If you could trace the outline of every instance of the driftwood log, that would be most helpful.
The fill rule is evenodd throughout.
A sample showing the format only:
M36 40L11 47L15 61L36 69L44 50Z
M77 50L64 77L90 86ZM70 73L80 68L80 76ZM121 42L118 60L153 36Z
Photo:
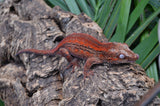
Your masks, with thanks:
M65 36L74 32L79 33L86 33L91 35L103 42L107 42L100 27L87 16L84 14L78 15L78 16L68 12L62 11L59 7L51 8L42 0L5 0L0 3L0 97L4 102L6 106L58 106L114 106L133 106L150 88L154 86L154 80L147 77L144 70L138 65L134 63L130 64L118 64L118 65L103 63L105 64L95 65L92 68L95 74L84 80L83 75L83 71L84 61L80 61L80 67L76 67L75 72L71 73L72 68L66 69L68 63L64 57L56 56L44 56L33 54L22 54L18 57L14 56L19 50L28 48L41 49L51 49L55 47ZM155 98L151 105L160 104L159 98Z

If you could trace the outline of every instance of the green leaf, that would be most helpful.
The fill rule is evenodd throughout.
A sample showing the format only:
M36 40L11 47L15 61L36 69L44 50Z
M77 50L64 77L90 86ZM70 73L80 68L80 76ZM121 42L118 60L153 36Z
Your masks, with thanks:
M143 13L144 9L148 3L149 0L141 0L133 11L129 17L128 25L127 32L128 33L135 23L142 13Z
M97 22L100 27L103 28L105 27L103 26L105 26L108 19L112 10L116 0L113 1L113 4L112 1L113 0L106 0L103 6L102 10L99 15L101 17L99 17Z
M93 16L94 18L93 13L93 12L87 3L86 0L77 0L77 2L82 11L88 15L88 16L92 18L93 21Z
M56 5L61 7L63 10L68 11L69 11L69 10L64 1L60 0L49 0L47 1L54 5L56 6Z
M81 13L79 8L75 0L65 0L66 3L70 11L75 14L78 15ZM55 0L55 1L56 1L57 0Z
M118 22L119 11L120 9L121 0L118 0L114 9L108 22L105 28L104 29L104 33L108 39L110 39L115 29Z
M94 10L96 7L96 0L90 0L88 1L93 8Z
M111 38L111 42L115 41L118 42L124 42L127 28L129 14L131 2L131 0L122 0L121 4L119 17L117 29L115 35Z
M149 3L155 11L156 10L160 7L160 1L158 0L150 0Z
M137 45L135 49L133 49L134 52L139 54L139 58L140 57L136 62L139 64L141 64L141 63L151 51L154 47L158 41L158 37L157 30L158 25L157 24L151 32L150 36L144 40L140 42L141 43ZM148 43L151 42L153 43Z
M98 0L97 3L95 10L94 8L95 12L94 21L97 22L99 18L100 17L100 13L101 14L103 13L101 12L104 5L102 4L104 4L104 0ZM99 23L97 23L97 24L98 24Z
M0 106L5 106L3 101L0 99Z
M160 52L160 48L158 43L156 46L152 51L147 57L147 58L143 60L144 61L140 64L145 70L147 68L158 55Z
M146 71L146 73L150 78L154 78L155 82L158 82L159 81L158 72L156 61L154 61Z
M126 41L125 43L126 43L130 46L140 35L144 30L152 21L160 12L160 8L156 11L148 18L147 19L143 24L139 27L138 28Z

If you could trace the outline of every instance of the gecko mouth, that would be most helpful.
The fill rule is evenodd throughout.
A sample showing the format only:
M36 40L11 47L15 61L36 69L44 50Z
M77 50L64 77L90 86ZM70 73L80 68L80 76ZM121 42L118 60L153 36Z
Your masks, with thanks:
M135 63L135 61L133 60L124 60L122 61L112 61L111 63L111 61L108 63L113 64L122 64L131 63Z
M128 61L128 63L135 63L135 61Z
M139 55L137 54L133 57L135 58L132 58L128 59L128 62L132 63L139 59Z

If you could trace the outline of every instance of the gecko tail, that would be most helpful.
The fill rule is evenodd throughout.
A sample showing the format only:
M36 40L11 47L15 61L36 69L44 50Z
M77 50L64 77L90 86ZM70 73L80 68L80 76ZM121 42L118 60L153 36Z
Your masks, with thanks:
M32 53L40 55L54 55L54 54L56 50L55 49L49 50L44 50L30 49L23 49L25 50L21 50L15 55L17 56L23 53Z

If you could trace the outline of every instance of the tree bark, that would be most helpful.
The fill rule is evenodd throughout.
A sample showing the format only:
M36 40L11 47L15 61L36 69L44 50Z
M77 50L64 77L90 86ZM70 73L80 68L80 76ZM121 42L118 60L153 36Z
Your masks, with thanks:
M105 64L95 65L91 68L94 72L94 75L89 77L84 80L83 73L84 61L80 61L80 67L76 67L74 73L71 72L72 68L66 69L68 63L64 57L56 56L44 56L33 54L22 54L18 57L14 56L19 50L28 48L41 49L45 50L54 48L64 37L74 32L79 33L86 33L91 35L95 37L102 42L107 42L100 27L87 16L85 14L75 15L71 13L63 11L58 7L51 8L42 0L6 0L0 4L0 73L0 98L4 101L6 106L45 106L43 105L52 106L110 106L133 106L150 88L154 86L154 82L153 79L147 77L144 70L138 65L134 63L130 64L118 64L118 65L103 63ZM155 98L151 105L160 104L159 98Z

